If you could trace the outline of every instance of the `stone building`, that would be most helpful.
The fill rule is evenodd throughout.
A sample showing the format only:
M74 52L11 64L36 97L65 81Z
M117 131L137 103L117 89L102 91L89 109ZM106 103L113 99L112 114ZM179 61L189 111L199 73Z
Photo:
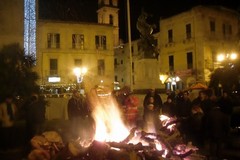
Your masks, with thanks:
M105 0L99 0L97 13L98 15L98 23L91 23L62 21L38 19L37 22L37 37L36 41L37 47L37 59L36 70L40 76L39 84L56 86L76 83L76 75L74 75L73 70L76 67L87 67L87 72L84 76L84 86L87 90L101 83L107 84L111 87L113 87L114 81L114 46L118 45L118 37L119 39L118 30L118 1L116 0L109 1Z
M197 82L201 82L207 85L210 79L210 74L220 65L216 57L221 53L228 55L235 53L239 53L239 48L238 44L239 38L239 14L233 10L219 6L196 6L189 10L165 19L160 19L160 33L158 39L160 52L160 74L164 75L177 76L181 79L185 88Z

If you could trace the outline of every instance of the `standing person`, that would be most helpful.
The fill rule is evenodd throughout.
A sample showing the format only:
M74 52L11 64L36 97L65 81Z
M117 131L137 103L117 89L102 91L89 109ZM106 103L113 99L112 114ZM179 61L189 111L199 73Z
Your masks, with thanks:
M13 96L11 95L7 95L5 99L5 101L0 104L0 118L1 130L2 130L0 134L2 135L0 137L2 138L1 143L1 148L4 149L8 149L12 147L13 147L14 144L13 140L14 130L14 124L17 111L17 108L13 100Z
M46 107L47 103L42 96L40 96L37 94L32 94L32 95L25 105L26 117L26 123L27 141L28 141L33 137L36 135L40 135L44 131L44 127L43 127L45 120L45 115Z
M180 120L181 118L181 122L178 127L179 130L185 140L187 139L187 135L189 132L189 125L188 120L191 114L191 110L192 104L191 100L190 100L188 91L182 91L178 93L178 97L176 101L177 114L176 115Z
M176 111L176 105L174 101L174 97L170 95L166 98L168 99L163 103L162 112L162 114L170 117L174 117L176 114L175 109Z
M137 97L132 94L131 94L126 98L124 103L126 107L125 110L124 115L125 113L125 118L126 122L129 126L134 127L137 125L138 114L138 110L139 100Z
M25 140L26 146L26 150L28 153L32 149L31 146L30 142L32 138L36 135L40 135L42 134L44 130L45 114L47 102L44 99L44 97L37 95L39 94L33 93L27 101L25 102L24 107L25 114L26 130L26 135Z
M154 101L154 111L158 114L160 114L161 108L162 110L162 105L163 103L161 97L156 91L153 87L146 95L144 98L143 104L144 108L145 109L146 109L149 102L149 97L153 97Z
M156 107L154 105L154 97L149 97L147 103L146 101L146 106L144 108L144 114L143 118L144 122L144 130L146 130L148 132L156 132L157 127L157 123L158 115L159 115L157 111L156 113Z
M225 113L229 118L230 124L231 122L231 118L233 110L233 108L234 104L232 99L229 95L227 91L223 91L223 95L218 99L217 103L223 113Z
M203 119L204 114L199 104L195 103L191 109L191 115L189 119L189 133L188 137L191 142L198 147L202 148L204 143L203 142L203 122L202 117Z
M146 95L144 98L143 103L144 111L143 109L143 114L144 128L145 128L149 127L147 125L149 121L149 118L153 120L154 126L155 128L153 129L157 130L159 126L158 124L159 120L158 115L159 117L162 107L162 101L161 97L156 91L153 87Z
M79 136L81 123L84 123L87 118L88 118L89 114L89 109L88 109L86 100L84 96L80 94L77 90L74 90L72 94L72 97L69 99L67 107L68 113L68 117L71 123L72 131L73 136L76 136L76 139Z
M209 141L210 153L211 158L214 159L219 159L223 158L221 156L224 146L224 142L227 138L228 134L230 130L230 124L228 120L228 116L221 111L220 107L216 104L214 104L214 105L208 113L204 122L205 123L204 127L207 137Z

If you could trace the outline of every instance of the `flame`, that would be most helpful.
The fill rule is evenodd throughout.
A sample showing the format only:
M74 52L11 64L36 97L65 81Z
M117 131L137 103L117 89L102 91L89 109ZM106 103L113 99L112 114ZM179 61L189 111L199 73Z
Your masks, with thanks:
M94 90L90 96L90 101L94 107L92 110L92 115L95 121L95 131L94 140L102 142L125 142L130 143L135 145L140 143L144 146L151 146L153 141L155 146L155 150L159 151L163 151L162 158L166 157L170 152L169 147L166 146L166 143L162 143L162 140L158 136L154 127L151 127L151 123L147 126L147 130L153 131L150 133L143 134L141 130L131 130L130 126L126 126L123 120L123 115L114 98L112 97L110 92L106 92L103 87L98 90ZM173 117L173 118L164 115L160 115L158 119L162 122L162 126L165 127L171 131L174 129L175 123L177 119ZM193 149L184 145L179 145L174 149L175 155L180 155L190 150L188 148ZM121 149L112 147L112 149L117 150Z
M118 142L122 141L124 139L128 136L130 132L128 128L125 125L122 119L122 115L120 110L117 106L117 103L109 93L104 95L107 95L105 96L100 96L96 95L92 97L96 97L91 101L94 103L94 108L92 114L94 118L96 123L96 127L95 140L99 141L112 142L110 141Z
M176 120L176 119L168 117L169 116L164 115L160 115L159 118L161 121L163 126L167 126L167 130L168 129L171 131L173 131L175 126L177 125L175 123L171 124L168 123L170 123L175 120Z

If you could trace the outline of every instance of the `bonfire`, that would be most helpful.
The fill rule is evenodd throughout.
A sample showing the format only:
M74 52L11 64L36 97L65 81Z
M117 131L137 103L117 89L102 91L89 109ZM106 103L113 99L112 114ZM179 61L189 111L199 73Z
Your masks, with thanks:
M109 92L104 88L99 88L92 91L90 100L94 108L92 108L92 116L95 122L95 134L89 139L84 139L83 137L64 143L61 137L57 132L53 131L44 132L42 135L33 137L31 142L33 149L29 155L28 158L32 160L38 159L55 160L118 160L158 160L183 159L188 157L193 154L199 149L190 143L184 145L181 135L177 129L176 125L179 121L177 118L164 116L164 115L159 116L159 122L161 122L159 128L156 132L152 132L144 131L141 127L137 126L132 128L128 127L123 121L120 109L117 106L115 101Z

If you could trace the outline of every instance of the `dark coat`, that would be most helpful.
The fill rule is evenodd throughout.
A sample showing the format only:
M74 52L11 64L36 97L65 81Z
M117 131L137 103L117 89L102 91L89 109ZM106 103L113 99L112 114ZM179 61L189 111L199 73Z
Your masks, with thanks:
M68 104L68 117L71 121L74 118L81 117L83 118L89 115L89 112L86 101L84 97L82 97L78 99L77 99L73 97L69 99Z
M229 120L227 115L223 113L220 109L220 107L215 107L211 109L206 117L205 126L206 131L208 138L213 139L223 139L227 136L230 129L230 125Z
M152 97L154 98L154 105L153 103L154 107L154 111L159 114L160 114L160 111L162 107L163 103L161 98L160 95L155 92L152 96L150 92L145 96L143 103L144 109L144 113L147 112L148 108L147 110L147 107L149 103L149 98Z

